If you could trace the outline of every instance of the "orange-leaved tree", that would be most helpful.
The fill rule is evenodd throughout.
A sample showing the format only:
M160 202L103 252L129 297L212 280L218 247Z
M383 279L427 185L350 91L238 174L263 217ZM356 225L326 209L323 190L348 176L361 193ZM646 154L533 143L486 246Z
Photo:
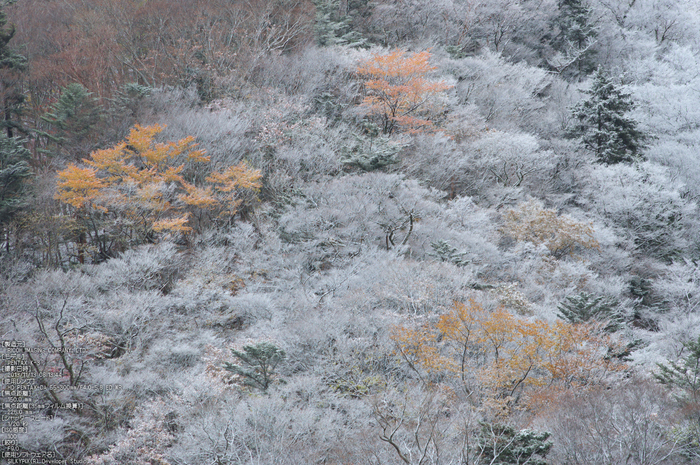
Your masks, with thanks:
M241 194L256 191L260 188L261 172L241 163L204 177L195 175L206 169L209 158L195 145L193 136L174 142L156 143L155 138L165 127L157 125L144 127L136 124L125 141L110 148L93 152L89 159L84 159L84 168L72 164L59 173L56 199L73 207L75 215L83 223L83 244L88 239L103 257L111 255L109 249L116 239L133 243L152 242L159 232L187 233L200 228L206 220L231 221L241 203ZM111 220L112 228L106 228L107 220Z
M392 335L398 355L428 383L436 380L457 382L476 402L495 409L497 413L507 413L515 405L528 405L534 407L547 401L547 396L573 389L583 389L601 383L609 373L624 369L624 364L608 354L619 352L621 344L595 324L572 324L561 321L549 322L519 317L500 307L490 311L471 299L468 303L455 303L451 311L444 314L433 324L425 324L419 327L396 327Z
M429 74L437 68L429 64L430 52L407 53L399 48L387 54L374 54L371 58L360 63L356 72L366 79L365 84L367 92L362 104L372 115L380 119L384 133L391 133L398 127L414 132L432 127L433 123L431 117L438 112L441 107L439 96L451 87L443 81L429 80Z

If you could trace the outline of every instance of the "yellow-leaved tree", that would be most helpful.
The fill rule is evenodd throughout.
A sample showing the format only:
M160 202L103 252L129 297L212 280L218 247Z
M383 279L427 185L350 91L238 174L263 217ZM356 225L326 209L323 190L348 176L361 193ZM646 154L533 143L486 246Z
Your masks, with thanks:
M230 222L241 204L243 194L257 191L260 187L261 173L242 162L219 172L213 172L195 182L196 175L186 173L200 173L207 170L209 159L196 145L192 136L174 142L156 143L155 138L165 127L157 125L145 126L136 125L125 140L111 148L93 152L82 167L72 164L58 173L56 199L70 206L83 228L78 235L79 261L83 261L85 248L104 258L112 255L115 244L153 242L158 233L188 233L198 229L208 220Z
M536 408L548 402L561 392L585 389L600 384L610 372L623 370L626 366L609 354L620 352L621 343L594 324L573 324L562 321L550 322L519 317L500 307L490 311L473 300L466 303L455 303L451 311L444 314L434 324L425 324L418 327L396 327L392 335L398 355L426 382L437 380L461 386L475 403L491 408L496 414L507 414L516 406Z
M431 54L427 51L412 53L397 49L387 54L374 54L371 58L360 63L356 72L365 78L365 86L367 93L362 104L370 114L380 119L384 133L392 133L397 127L413 132L425 130L433 126L432 118L442 107L439 96L451 87L443 81L431 80L428 76L437 68L429 64Z

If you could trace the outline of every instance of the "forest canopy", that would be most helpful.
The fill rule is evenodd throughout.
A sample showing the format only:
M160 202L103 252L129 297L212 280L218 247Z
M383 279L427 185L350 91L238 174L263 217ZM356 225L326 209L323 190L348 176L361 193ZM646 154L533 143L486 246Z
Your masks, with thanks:
M699 112L693 104L700 90L700 7L690 1L514 0L256 0L233 2L226 0L7 0L0 4L0 368L19 366L30 389L9 388L13 401L32 405L31 413L3 410L9 464L26 454L49 454L61 463L112 464L601 464L694 464L700 459L700 309Z

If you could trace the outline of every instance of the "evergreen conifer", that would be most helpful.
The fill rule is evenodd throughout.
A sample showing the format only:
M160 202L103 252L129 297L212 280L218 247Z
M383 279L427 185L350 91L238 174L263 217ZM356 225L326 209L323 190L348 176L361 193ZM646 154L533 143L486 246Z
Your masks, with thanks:
M642 159L641 153L647 136L637 128L637 122L626 114L635 107L630 95L624 92L611 81L602 70L598 69L592 78L592 87L584 92L588 98L574 107L572 111L575 123L569 132L569 137L579 137L586 148L592 151L600 162L608 164L614 164L623 162L630 163Z
M73 157L77 160L84 158L96 145L92 139L93 132L102 119L102 109L97 101L85 87L78 83L72 83L62 89L60 97L52 106L49 112L42 116L42 120L50 124L52 129L50 134L44 134L53 142L58 145L60 151L64 151L65 155Z
M31 174L31 170L28 163L29 157L29 151L20 143L15 138L10 138L3 134L0 134L0 224L4 224L8 222L17 211L24 205L26 192L25 181Z
M355 47L359 47L365 45L365 40L359 32L352 30L352 17L348 14L341 14L339 0L313 0L316 7L316 20L315 31L317 44L321 46L340 45L349 45Z
M558 306L559 313L559 317L572 324L583 323L593 320L606 323L605 331L613 332L619 329L624 319L616 309L617 303L609 300L601 296L594 296L585 292L581 292L580 294L569 296Z
M500 465L546 465L546 456L554 444L547 439L552 435L548 432L539 433L528 429L517 431L510 425L481 423L481 434L478 440L478 445L480 452L479 464Z
M225 369L242 377L244 384L266 391L272 381L272 377L275 369L286 357L285 351L268 342L261 342L254 345L247 345L243 347L243 351L231 349L232 354L240 361L241 365L232 364L227 362L224 366Z
M0 5L0 110L3 114L0 123L0 127L5 129L8 137L14 137L14 130L20 127L19 119L24 101L24 96L18 87L21 72L25 71L27 66L27 59L8 45L15 33L15 26L8 22L4 7L13 4L16 0L4 0Z

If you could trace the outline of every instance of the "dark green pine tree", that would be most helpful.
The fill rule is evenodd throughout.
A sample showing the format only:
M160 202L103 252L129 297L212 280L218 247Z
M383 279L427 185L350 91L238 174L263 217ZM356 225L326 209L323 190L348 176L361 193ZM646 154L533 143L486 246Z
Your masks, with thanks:
M435 257L444 262L449 262L461 267L466 265L470 262L465 258L466 252L459 252L457 248L452 246L444 240L439 240L436 242L431 242L431 246L434 252L428 255Z
M591 13L590 9L583 4L581 0L561 0L558 5L559 13L556 20L560 29L558 38L560 43L560 48L563 50L567 42L574 45L579 48L583 48L589 41L597 36L597 32L590 22Z
M596 50L591 47L597 36L597 32L591 23L591 10L584 5L581 0L561 0L559 4L559 15L558 20L559 30L558 43L554 45L556 49L566 54L571 63L566 69L562 70L562 75L577 78L588 75L595 70Z
M560 318L572 324L583 323L593 320L606 324L605 331L613 332L620 329L624 319L617 309L617 302L607 299L602 296L594 296L585 292L582 292L576 295L567 296L563 302L559 304L558 309Z
M600 296L595 296L586 292L582 292L576 295L567 296L564 301L559 304L558 308L559 312L558 316L562 319L570 323L575 324L596 321L604 325L603 330L610 333L618 331L622 329L625 322L624 316L620 311L617 301ZM629 361L632 351L639 349L642 345L642 341L638 338L621 347L610 347L608 351L607 358L616 358L625 361Z
M243 351L231 349L232 354L239 360L240 364L238 365L227 362L224 364L224 368L229 371L242 377L244 384L266 391L272 381L274 372L276 368L286 357L285 351L268 342L263 342L253 345L247 345L243 347Z
M27 59L8 45L15 33L15 28L13 24L9 24L4 8L17 0L3 0L0 4L0 109L2 116L0 127L4 128L8 137L13 137L15 129L21 128L19 119L24 101L24 96L19 88L20 76L27 66Z
M403 146L392 141L386 137L378 137L379 127L372 123L370 123L365 126L373 126L371 130L365 132L366 135L354 135L355 142L353 145L343 148L341 152L341 160L344 165L349 166L354 166L366 171L380 170L399 161L396 155L400 152Z
M682 411L690 421L683 426L678 427L674 433L679 443L681 454L687 457L690 463L697 463L700 458L700 336L696 341L691 341L683 344L686 355L681 361L664 364L658 364L659 372L654 374L655 378L670 389L678 389L681 393L677 398L683 407Z
M599 68L592 78L592 85L589 90L583 91L589 97L571 110L575 125L568 131L568 136L574 138L580 138L584 146L595 154L599 161L606 164L629 163L642 159L642 153L647 136L637 128L637 122L626 115L635 106L629 94L625 93L612 82Z
M689 403L693 404L696 412L700 411L700 336L696 341L692 341L682 344L686 352L686 357L678 362L671 362L667 365L663 364L658 364L659 372L654 375L657 380L670 388L680 388L683 392L682 400ZM698 420L700 423L700 414L698 414Z
M597 31L591 21L591 10L583 4L582 0L560 0L558 4L558 12L550 21L548 30L542 38L542 51L545 55L545 61L552 70L567 78L578 80L592 73L596 68L596 51L594 47L597 35ZM559 56L551 56L552 52L558 52Z
M95 130L103 120L103 111L98 102L86 88L78 83L72 83L62 89L60 97L46 114L41 118L51 126L49 133L41 133L57 146L56 151L61 152L65 155L80 160L96 147Z
M349 45L355 47L360 47L364 46L366 41L359 32L352 30L352 18L350 14L341 13L339 0L314 0L313 2L316 8L316 21L315 30L316 40L319 46L344 45Z
M26 205L27 193L26 182L31 175L29 164L30 153L22 144L15 139L0 133L0 227L3 232L6 249L9 250L10 238L8 225L18 211Z

